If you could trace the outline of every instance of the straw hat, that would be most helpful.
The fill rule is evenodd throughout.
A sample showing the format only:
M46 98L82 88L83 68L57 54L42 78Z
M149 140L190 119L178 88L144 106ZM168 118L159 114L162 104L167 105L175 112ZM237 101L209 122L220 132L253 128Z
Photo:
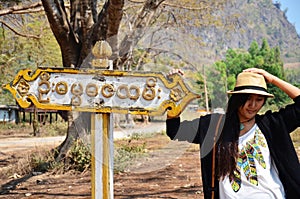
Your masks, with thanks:
M248 94L256 94L265 96L269 97L273 97L275 96L267 92L267 85L264 76L256 73L248 72L241 72L237 77L236 85L235 86L234 90L229 91L226 93L231 94L245 93Z

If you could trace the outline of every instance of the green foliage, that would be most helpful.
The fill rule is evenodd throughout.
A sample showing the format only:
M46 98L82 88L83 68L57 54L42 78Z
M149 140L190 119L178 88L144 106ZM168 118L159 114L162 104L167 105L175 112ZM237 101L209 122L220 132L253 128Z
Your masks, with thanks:
M291 83L298 87L300 87L300 69L299 67L295 67L293 68L289 68L285 70L286 79Z
M85 171L91 167L91 154L90 145L85 143L81 139L77 139L72 145L63 162L56 162L55 157L55 150L51 150L50 152L48 148L40 148L35 151L22 159L15 166L9 169L11 170L6 174L10 175L16 173L20 175L24 175L28 174L32 172L45 172L49 171L58 172L65 172L71 170L82 172ZM122 144L115 146L114 163L114 167L116 171L123 171L130 165L133 160L146 154L146 141L140 142L141 139L145 139L145 135L134 134L127 140L122 141ZM147 136L152 137L153 133Z
M42 126L43 130L43 136L54 136L65 135L67 131L68 126L67 122L61 121L56 121L58 122L54 122L51 124L47 124L44 126Z
M30 159L29 157L31 170L33 172L44 172L48 171L51 167L51 162L53 162L53 157L47 153L43 154L39 152L31 154L30 155Z
M224 64L225 63L218 62L215 66L220 70L213 70L211 69L207 71L207 84L208 90L209 106L211 109L218 108L224 108L226 107L227 97L226 92L227 84L227 79L226 72L224 71L226 68ZM224 72L219 72L222 71Z
M85 143L80 139L77 139L73 144L67 156L67 161L69 164L71 169L73 169L81 172L91 167L91 155L90 146Z
M134 141L141 139L141 136L138 134L133 134L126 142L118 146L115 146L114 157L114 170L118 172L121 172L125 170L133 161L135 159L144 155L146 151L146 142L144 142L141 144Z
M21 37L9 30L5 29L5 27L0 28L0 85L6 84L11 82L14 78L19 70L26 68L34 70L40 66L53 66L62 64L61 57L61 53L58 45L51 31L47 20L43 14L34 14L29 14L25 16L20 16L18 24L16 28L18 31L23 33L27 35L34 35L41 38L33 38ZM0 104L15 104L15 101L12 96L9 92L0 88Z
M2 129L3 130L8 130L12 129L17 131L18 130L24 129L25 128L29 128L27 127L26 127L25 123L18 124L9 122L5 123L2 122L0 126L0 133Z
M282 79L285 79L283 68L283 63L280 57L280 51L278 47L272 48L271 49L266 39L264 39L260 48L257 43L258 42L253 41L248 51L244 51L239 49L229 49L226 55L226 59L215 63L215 69L219 72L221 77L221 81L215 82L216 85L224 87L225 85L225 90L232 90L234 87L236 79L236 75L244 70L244 69L254 67L261 68ZM267 101L271 104L275 104L279 107L287 103L289 100L288 96L285 94L278 88L272 85L268 85L268 90L276 96L274 99ZM227 86L222 83L222 80L226 82Z
M18 163L7 170L7 175L11 175L15 173L20 175L24 175L29 174L33 172L42 172L42 173L50 171L62 173L70 170L82 172L90 168L91 164L91 156L90 147L78 138L73 144L69 152L65 158L65 162L57 162L55 159L55 155L57 151L53 150L49 150L49 148L44 148L40 147L35 150L24 158L20 159Z
M69 152L65 158L65 162L57 162L55 159L55 155L54 150L49 151L49 148L42 148L40 147L25 157L19 160L19 162L11 167L7 171L7 175L11 175L15 173L21 175L25 175L29 174L33 172L42 172L42 173L50 171L62 173L71 170L78 171L82 172L90 168L91 162L91 155L89 146L85 144L80 140L76 140L73 144Z
M50 153L48 148L44 148L40 147L39 148L33 151L29 154L22 158L15 164L10 167L5 171L7 176L8 175L16 174L21 175L25 175L29 174L33 172L46 172L56 167L58 167L59 164L55 162L53 155Z

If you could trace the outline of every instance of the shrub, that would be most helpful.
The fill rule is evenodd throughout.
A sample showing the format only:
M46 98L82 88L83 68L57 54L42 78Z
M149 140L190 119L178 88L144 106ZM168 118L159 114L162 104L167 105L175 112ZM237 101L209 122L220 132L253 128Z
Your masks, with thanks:
M118 145L115 146L114 155L114 170L117 172L122 172L132 163L134 159L144 156L146 152L146 142L141 142L143 143L137 142L137 141L141 139L141 135L139 134L133 134L125 143Z
M77 139L72 146L66 158L67 162L67 164L69 164L71 169L73 169L82 172L91 167L91 154L90 145L84 143L81 139Z

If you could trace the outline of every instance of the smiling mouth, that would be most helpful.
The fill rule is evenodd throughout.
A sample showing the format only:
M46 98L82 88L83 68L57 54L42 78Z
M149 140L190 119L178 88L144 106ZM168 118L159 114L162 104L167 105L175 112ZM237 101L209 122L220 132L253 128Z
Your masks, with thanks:
M257 112L254 110L249 111L251 110L246 111L250 114L255 114Z

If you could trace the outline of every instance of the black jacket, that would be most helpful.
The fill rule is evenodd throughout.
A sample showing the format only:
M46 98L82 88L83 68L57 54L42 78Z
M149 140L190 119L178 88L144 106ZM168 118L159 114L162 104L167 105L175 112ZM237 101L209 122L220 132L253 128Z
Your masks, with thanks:
M256 115L256 122L259 127L266 138L271 155L275 163L279 173L279 176L283 185L287 199L300 199L300 166L297 154L293 145L290 135L297 127L300 127L300 95L294 99L294 103L285 107L276 112L269 111L262 115ZM200 144L201 169L204 193L205 198L211 198L212 162L212 156L213 140L216 130L216 124L221 115L217 114L213 114L211 115L207 115L196 119L192 121L186 121L180 122L180 118L168 119L166 122L167 135L173 140L186 141L193 143ZM219 198L219 189L218 187L219 183L217 177L215 177L215 198ZM217 132L217 139L220 133L221 132ZM221 130L222 128L222 123L221 124Z

